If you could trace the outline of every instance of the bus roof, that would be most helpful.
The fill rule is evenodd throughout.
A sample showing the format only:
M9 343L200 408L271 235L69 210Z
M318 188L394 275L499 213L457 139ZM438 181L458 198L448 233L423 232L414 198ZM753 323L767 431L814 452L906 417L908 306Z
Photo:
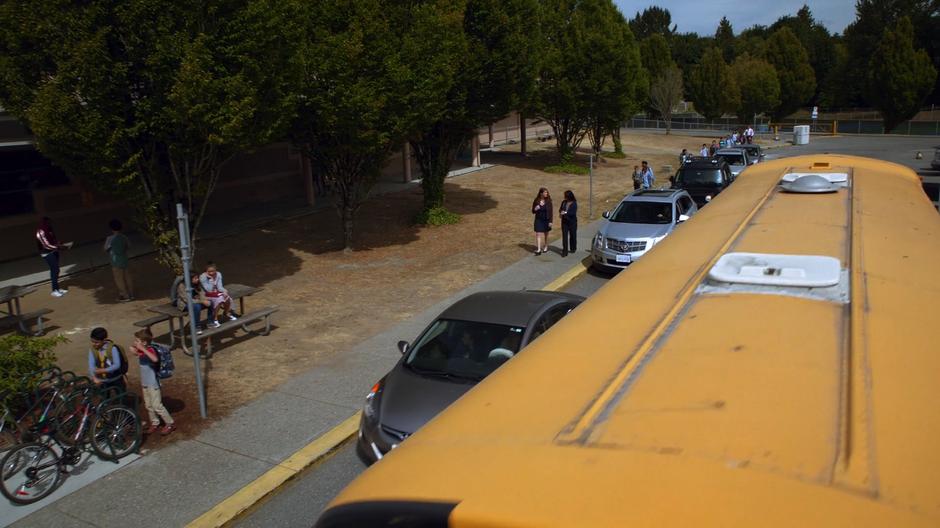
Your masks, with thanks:
M933 445L940 432L940 347L935 342L934 316L940 295L934 271L940 260L940 218L922 191L916 174L900 165L850 156L819 155L788 158L752 166L730 187L651 252L615 278L533 344L349 486L321 519L320 526L341 525L380 503L402 513L437 504L451 526L729 526L734 525L779 526L936 526L940 521L940 451ZM728 253L811 255L838 259L842 272L831 289L725 284L708 277L718 259ZM777 182L790 173L835 175L837 192L814 194L783 193Z

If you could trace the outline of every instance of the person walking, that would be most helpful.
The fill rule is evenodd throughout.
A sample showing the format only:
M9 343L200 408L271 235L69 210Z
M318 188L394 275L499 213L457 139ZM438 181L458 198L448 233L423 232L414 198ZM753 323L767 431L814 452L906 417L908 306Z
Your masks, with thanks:
M633 187L634 191L640 189L643 181L642 176L642 172L638 166L634 166L634 169L632 175Z
M704 157L708 157L709 155L709 149L706 143L703 143L701 148L700 151L700 156Z
M122 232L122 223L117 219L112 219L109 223L109 227L113 233L105 240L104 247L104 251L109 255L113 277L119 293L119 301L126 302L133 300L133 285L131 276L128 266L128 252L130 245L129 239Z
M709 148L709 156L714 156L717 151L719 147L717 141L713 140Z
M652 170L647 161L641 161L642 168L642 172L641 177L642 177L641 184L641 189L651 189L655 181L655 177Z
M149 426L143 431L147 434L152 434L158 430L163 435L171 434L176 428L175 422L163 404L160 383L157 373L160 367L159 355L153 344L153 335L148 329L142 329L134 333L136 339L131 347L131 351L136 353L139 359L141 384L143 395L144 405L149 415ZM164 425L160 429L161 419Z
M538 255L548 251L547 238L547 233L551 230L553 218L553 207L549 191L544 187L539 189L538 193L532 205L532 212L534 215L534 227L536 242L536 247L535 254Z
M123 360L122 354L118 346L109 339L107 330L102 327L96 327L91 331L90 336L91 347L88 353L88 360L89 376L96 385L112 396L125 393L126 389L125 375L128 367Z
M566 257L569 252L575 253L577 246L577 201L571 189L564 192L564 198L559 211L561 220L562 234L562 257Z
M52 227L50 218L46 217L42 217L37 228L36 233L37 245L40 255L47 264L50 270L51 289L52 289L51 295L55 297L60 297L66 294L67 290L60 287L59 283L60 265L60 259L59 250L71 248L71 242L59 244Z
M686 148L683 148L679 156L679 166L683 165L690 156Z

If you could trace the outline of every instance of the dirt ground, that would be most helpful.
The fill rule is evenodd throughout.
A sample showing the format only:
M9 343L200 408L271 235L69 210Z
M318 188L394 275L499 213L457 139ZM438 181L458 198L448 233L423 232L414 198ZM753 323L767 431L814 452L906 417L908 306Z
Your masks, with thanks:
M539 186L548 187L558 208L565 189L571 189L579 199L583 225L587 225L588 176L546 174L541 168L556 162L551 143L529 142L527 159L518 154L519 146L508 145L495 152L483 152L483 162L499 166L450 179L446 185L447 207L463 216L459 224L441 227L419 227L410 222L421 207L421 188L371 198L359 211L354 252L343 252L339 220L332 208L288 221L277 222L231 237L200 241L196 262L216 261L227 282L263 287L261 292L247 299L247 310L275 303L282 309L273 317L274 329L268 337L246 336L242 332L216 343L215 356L204 364L210 418L218 419L289 378L316 365L530 254L534 249L530 206ZM127 346L132 340L133 322L151 316L146 307L165 302L173 276L150 256L131 261L138 300L119 304L109 270L103 269L67 279L68 295L56 300L37 293L24 299L24 311L46 306L54 309L51 334L64 334L72 341L56 349L60 366L84 374L87 370L88 332L95 326L105 326L116 341ZM706 137L624 134L625 159L603 160L595 165L593 220L633 188L630 174L641 158L648 160L656 172L656 185L669 185L663 165L675 166L681 148L695 152ZM194 435L207 425L199 417L191 360L175 349L176 375L164 383L164 400L181 429L169 437L145 439L145 447L153 448L176 438ZM130 387L139 389L136 361L132 358ZM556 245L560 230L553 230L552 245ZM153 327L155 332L167 329L164 324Z

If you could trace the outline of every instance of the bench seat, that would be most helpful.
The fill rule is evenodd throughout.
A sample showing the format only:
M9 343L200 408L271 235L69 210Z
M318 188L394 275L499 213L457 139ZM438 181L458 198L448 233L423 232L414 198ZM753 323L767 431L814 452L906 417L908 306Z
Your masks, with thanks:
M164 322L170 319L170 316L165 314L160 314L149 318L134 322L133 325L139 327L144 328L148 328L153 325L159 323Z
M36 324L38 328L36 335L42 335L44 332L44 327L43 316L52 312L54 310L47 308L43 308L16 316L11 315L0 318L0 326L4 326L14 324L18 325L21 331L25 333L29 333L25 323L31 320L36 320Z
M249 331L246 325L257 321L264 320L265 324L265 328L263 332L258 332L262 335L267 335L270 331L270 316L279 310L279 306L273 305L243 314L234 321L228 321L215 328L208 328L196 336L198 340L204 339L206 343L206 357L212 356L212 342L210 338L216 335L242 327L244 330Z

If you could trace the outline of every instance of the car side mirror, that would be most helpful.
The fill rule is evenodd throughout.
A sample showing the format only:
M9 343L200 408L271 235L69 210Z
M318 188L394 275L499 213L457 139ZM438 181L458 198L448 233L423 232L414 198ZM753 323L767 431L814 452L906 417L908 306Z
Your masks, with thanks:
M409 349L409 343L406 341L402 340L397 343L398 348L403 355L406 354Z
M602 216L603 218L608 219L610 218L610 211L604 211L602 214Z
M678 223L681 223L686 221L689 220L690 217L688 215L684 214L680 214L678 218Z

